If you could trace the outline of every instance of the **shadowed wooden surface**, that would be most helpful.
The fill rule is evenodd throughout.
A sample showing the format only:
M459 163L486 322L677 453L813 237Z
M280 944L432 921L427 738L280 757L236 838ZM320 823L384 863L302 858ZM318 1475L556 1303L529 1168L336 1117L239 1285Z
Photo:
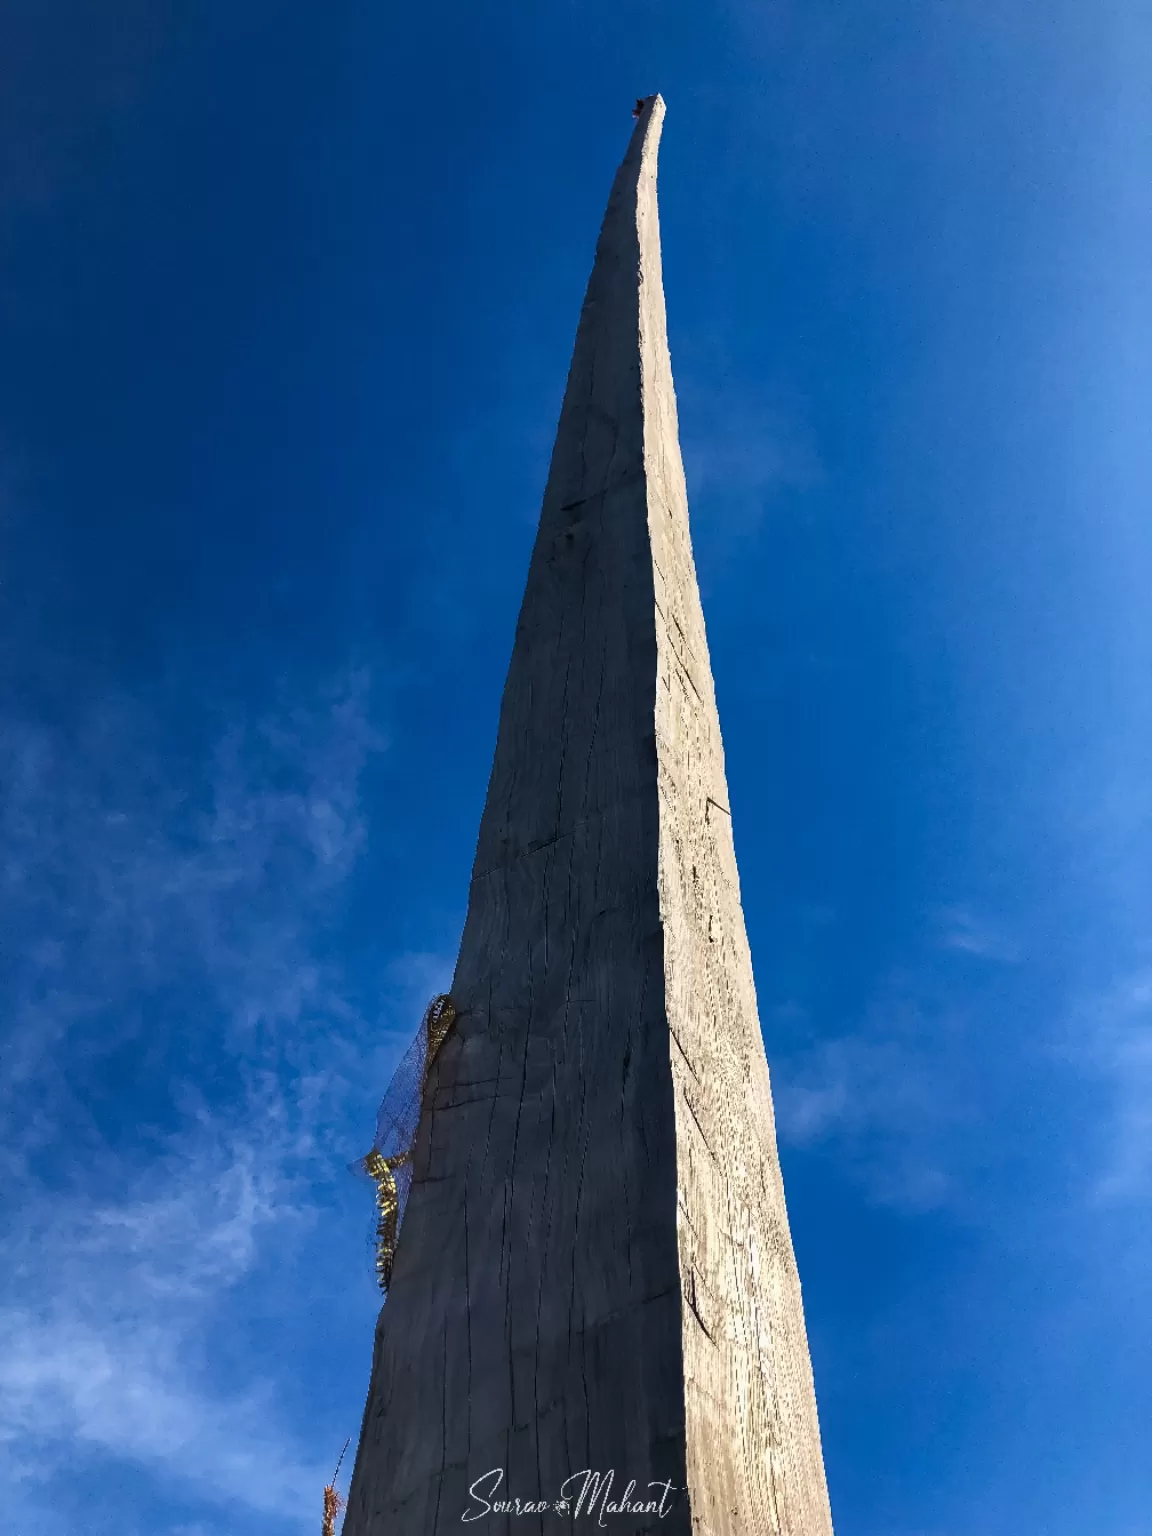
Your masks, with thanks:
M485 1513L484 1503L577 1495L584 1469L616 1474L608 1500L660 1501L660 1512L606 1512L608 1529L736 1536L828 1536L831 1530L799 1287L784 1208L768 1079L739 895L717 714L691 550L661 283L655 176L663 102L647 101L613 187L585 299L505 694L452 995L459 1017L430 1074L417 1144L414 1181L377 1342L345 1528L346 1536L433 1536L468 1524L485 1532L557 1532L599 1523L583 1513Z

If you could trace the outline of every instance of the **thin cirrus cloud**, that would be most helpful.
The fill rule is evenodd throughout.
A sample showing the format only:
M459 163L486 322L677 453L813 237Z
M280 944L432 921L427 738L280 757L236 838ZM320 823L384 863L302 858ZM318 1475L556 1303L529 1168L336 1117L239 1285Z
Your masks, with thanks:
M963 1202L965 1131L984 1111L978 1095L948 1092L947 1084L956 1082L971 1034L971 1022L959 1008L941 1009L928 992L920 997L911 977L893 977L884 985L857 1028L773 1054L773 1082L781 1137L791 1146L810 1151L824 1150L834 1157L838 1168L861 1185L872 1201L914 1214Z
M1 828L0 900L11 943L2 978L10 1032L0 1083L9 1129L5 1150L6 1202L20 1241L9 1246L0 1300L0 1483L43 1530L59 1522L61 1489L75 1468L132 1463L180 1498L237 1508L307 1530L330 1465L281 1405L284 1381L267 1349L233 1364L214 1343L228 1309L242 1320L254 1286L292 1273L302 1245L316 1242L318 1188L344 1172L349 1108L365 1065L376 1071L398 1043L362 1020L339 970L318 948L364 843L359 784L368 757L382 745L368 720L366 675L353 674L255 720L227 717L207 758L162 756L148 706L123 699L94 711L72 741L16 718L0 722L12 774ZM435 956L393 961L401 993L436 970ZM96 1498L89 1510L93 1530L115 1513ZM293 1304L308 1308L306 1283Z
M39 1196L0 1307L0 1412L9 1478L34 1483L40 1466L52 1473L60 1450L127 1460L206 1491L224 1503L242 1503L289 1519L306 1509L323 1473L277 1428L272 1382L254 1383L242 1392L221 1393L198 1361L215 1307L252 1269L261 1242L297 1213L278 1190L266 1144L211 1147L206 1138L181 1159L169 1159L155 1194L108 1205Z
M755 536L774 498L784 491L806 493L824 484L824 470L796 408L784 409L750 391L721 387L706 391L684 391L682 444L689 489L693 504L706 511L709 541L721 548Z
M979 958L1009 963L1019 960L1019 952L1012 940L995 925L965 906L952 906L940 909L938 916L940 927L940 941L944 948L964 952Z
M1078 1067L1087 1069L1105 1087L1111 1112L1102 1118L1103 1134L1089 1196L1098 1205L1122 1205L1145 1200L1152 1184L1152 970L1142 969L1121 976L1095 996L1084 998L1074 1010L1062 1048Z

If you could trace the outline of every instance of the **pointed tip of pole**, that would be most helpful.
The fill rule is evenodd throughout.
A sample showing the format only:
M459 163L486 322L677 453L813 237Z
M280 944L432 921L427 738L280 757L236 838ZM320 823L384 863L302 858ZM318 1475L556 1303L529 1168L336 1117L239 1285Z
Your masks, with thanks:
M666 109L663 97L658 93L644 97L637 98L632 113L635 125L625 163L630 163L634 156L654 157L657 151Z
M645 97L640 97L636 99L632 115L637 121L655 114L663 115L666 109L665 103L659 92Z

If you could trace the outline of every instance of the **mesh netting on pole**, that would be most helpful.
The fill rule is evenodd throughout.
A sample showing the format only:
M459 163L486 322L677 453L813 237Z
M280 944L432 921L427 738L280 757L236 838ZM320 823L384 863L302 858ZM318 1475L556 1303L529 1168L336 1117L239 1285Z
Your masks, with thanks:
M427 1076L437 1053L457 1017L450 996L441 993L430 1002L423 1017L419 1031L395 1071L379 1108L373 1146L367 1155L352 1165L354 1171L370 1176L376 1184L377 1221L376 1228L376 1272L381 1291L386 1295L390 1284L399 1229L412 1181L412 1159Z

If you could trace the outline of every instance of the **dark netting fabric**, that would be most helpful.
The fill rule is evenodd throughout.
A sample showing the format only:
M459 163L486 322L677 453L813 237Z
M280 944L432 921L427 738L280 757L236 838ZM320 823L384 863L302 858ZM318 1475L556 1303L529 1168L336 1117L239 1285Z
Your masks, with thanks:
M377 1214L376 1237L376 1268L379 1285L385 1295L390 1284L400 1226L412 1181L412 1157L427 1077L432 1064L455 1019L455 1009L448 994L440 994L427 1007L419 1031L395 1071L379 1108L374 1143L369 1153L353 1165L354 1170L372 1178L376 1185Z

